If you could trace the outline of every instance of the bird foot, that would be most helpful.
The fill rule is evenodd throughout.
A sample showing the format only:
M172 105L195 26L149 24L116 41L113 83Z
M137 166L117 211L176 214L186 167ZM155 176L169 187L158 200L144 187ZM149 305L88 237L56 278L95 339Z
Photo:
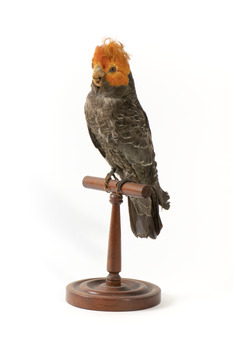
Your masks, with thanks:
M116 185L116 194L119 196L121 196L121 192L120 194L122 186L127 182L135 182L130 178L129 177L118 181Z
M120 180L116 177L115 172L115 170L117 169L113 168L111 170L106 176L104 180L104 188L107 193L108 191L108 185L109 181L113 178L112 177L116 180Z

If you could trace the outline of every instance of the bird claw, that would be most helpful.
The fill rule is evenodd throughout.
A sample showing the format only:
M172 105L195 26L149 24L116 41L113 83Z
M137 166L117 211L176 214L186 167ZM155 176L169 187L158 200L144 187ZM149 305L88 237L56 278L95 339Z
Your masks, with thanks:
M115 172L115 170L117 169L113 168L111 170L106 176L104 180L104 189L107 193L108 191L108 184L109 182L112 178L113 176L114 179L119 181L120 180L116 177Z
M119 180L116 185L116 194L119 196L121 196L121 192L120 194L122 186L127 182L135 182L130 178L126 178L122 180Z
M116 188L116 192L115 192L117 196L122 197L121 190L122 186L127 182L134 182L130 177L124 178L126 179L119 180L115 174L115 170L117 169L112 168L111 170L106 176L104 180L104 190L107 192L109 192L108 184L112 177L116 180L117 180Z

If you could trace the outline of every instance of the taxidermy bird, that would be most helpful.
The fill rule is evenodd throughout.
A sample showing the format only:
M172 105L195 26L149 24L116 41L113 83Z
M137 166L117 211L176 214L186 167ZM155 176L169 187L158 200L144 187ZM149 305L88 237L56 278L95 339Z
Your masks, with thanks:
M161 189L158 179L157 167L147 115L142 108L136 94L134 82L132 74L130 70L129 61L130 57L126 52L122 43L110 39L106 39L101 46L96 47L92 61L92 67L93 71L92 78L91 90L87 97L85 105L85 115L90 136L95 146L110 165L111 169L105 179L105 186L113 175L118 174L120 178L118 189L127 181L151 185L152 189L152 196L146 199L142 198L128 197L128 203L131 228L134 234L138 237L150 237L155 239L160 232L162 225L159 213L159 206L165 209L169 209L169 194Z

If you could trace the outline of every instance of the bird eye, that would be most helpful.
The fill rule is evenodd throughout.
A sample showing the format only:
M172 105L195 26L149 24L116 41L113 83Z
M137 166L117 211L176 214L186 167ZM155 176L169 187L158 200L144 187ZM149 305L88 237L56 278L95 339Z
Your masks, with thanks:
M116 72L116 67L114 66L110 68L109 72L113 73Z

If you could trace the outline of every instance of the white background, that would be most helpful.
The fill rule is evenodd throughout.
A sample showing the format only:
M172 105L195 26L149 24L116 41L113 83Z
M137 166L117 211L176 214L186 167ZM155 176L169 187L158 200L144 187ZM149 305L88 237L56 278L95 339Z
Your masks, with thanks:
M2 349L65 349L69 348L104 349L132 348L183 349L232 349L233 279L232 148L233 86L232 1L116 1L42 1L2 1L0 7L0 42L1 124L1 243L0 247L1 281L0 297L2 322L0 344ZM122 218L123 264L121 276L149 281L160 286L162 290L162 303L155 308L137 312L115 313L89 311L73 307L65 302L65 286L77 279L106 276L106 256L110 211L107 194L82 188L82 180L85 175L104 177L109 170L108 165L91 143L87 131L83 108L91 82L91 61L95 46L100 44L104 36L120 40L131 55L131 66L139 99L148 116L152 132L161 185L171 195L171 210L161 212L164 228L156 241L136 239L130 231L126 200L121 207Z

